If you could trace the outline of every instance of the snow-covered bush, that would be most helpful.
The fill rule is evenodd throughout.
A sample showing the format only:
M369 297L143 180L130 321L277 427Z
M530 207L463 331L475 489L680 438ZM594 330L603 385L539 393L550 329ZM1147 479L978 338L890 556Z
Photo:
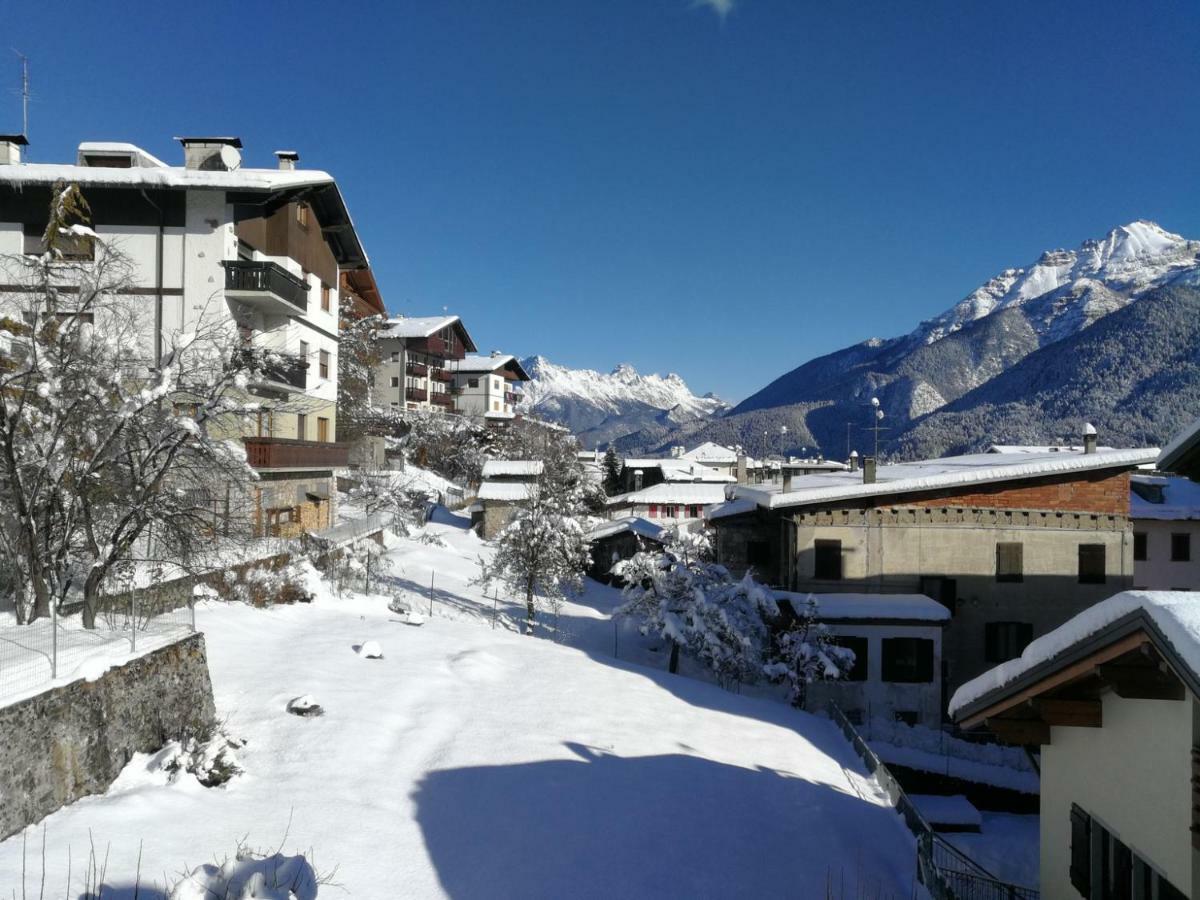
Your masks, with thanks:
M158 758L160 767L167 773L170 781L174 782L185 774L193 775L200 784L206 787L217 787L225 784L243 771L234 752L245 745L244 741L231 737L219 728L211 731L207 737L190 737L183 740L170 742Z
M278 852L265 854L240 847L235 857L220 864L207 864L197 867L174 885L169 895L169 900L316 900L320 885L329 880L318 874L310 860L304 854L288 855Z
M854 665L855 655L853 651L837 645L834 637L825 625L818 621L819 607L815 598L810 595L799 609L794 606L795 620L783 631L776 635L764 672L771 680L789 685L789 701L798 708L805 708L808 685L819 680L836 680L844 677Z
M312 602L313 592L310 585L315 572L307 559L292 560L272 559L258 565L227 570L217 589L223 598L259 607L300 602Z

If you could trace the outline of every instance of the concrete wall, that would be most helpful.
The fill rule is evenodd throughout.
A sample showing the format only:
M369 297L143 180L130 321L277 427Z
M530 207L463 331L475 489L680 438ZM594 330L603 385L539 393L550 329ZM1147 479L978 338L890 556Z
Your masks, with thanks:
M1191 591L1200 590L1200 521L1189 520L1164 521L1160 520L1134 519L1133 531L1147 534L1147 560L1134 560L1133 586L1149 590L1165 590L1182 589ZM1187 561L1171 561L1171 537L1172 533L1189 533L1191 537L1191 559Z
M480 519L479 533L482 538L486 540L493 538L509 524L516 516L519 510L518 506L512 503L501 501L480 501L483 507Z
M940 728L942 717L942 705L940 677L942 652L942 628L937 625L830 623L827 627L832 634L867 638L867 677L865 681L831 681L817 682L809 686L807 704L808 710L819 711L826 709L829 700L833 700L846 714L859 710L865 719L876 716L891 719L896 711L915 711L919 714L918 724L935 729ZM926 683L893 683L884 681L882 674L882 640L890 637L912 637L932 640L934 644L933 681Z
M1046 898L1079 897L1069 880L1071 803L1078 805L1162 874L1186 896L1192 896L1198 853L1192 849L1192 768L1191 755L1195 732L1196 705L1190 697L1184 701L1125 700L1110 693L1103 697L1103 728L1051 728L1051 743L1043 748L1041 763L1041 893Z
M135 753L156 751L169 741L195 734L213 721L215 714L203 636L197 634L108 671L96 681L76 681L0 709L0 835L1 840L81 797L104 792Z

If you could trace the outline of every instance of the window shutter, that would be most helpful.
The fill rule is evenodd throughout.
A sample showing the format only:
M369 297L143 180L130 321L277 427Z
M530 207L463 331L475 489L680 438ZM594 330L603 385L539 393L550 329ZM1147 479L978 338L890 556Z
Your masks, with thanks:
M1070 815L1071 835L1069 875L1071 883L1083 897L1088 897L1090 893L1091 855L1090 817L1076 805L1072 805Z

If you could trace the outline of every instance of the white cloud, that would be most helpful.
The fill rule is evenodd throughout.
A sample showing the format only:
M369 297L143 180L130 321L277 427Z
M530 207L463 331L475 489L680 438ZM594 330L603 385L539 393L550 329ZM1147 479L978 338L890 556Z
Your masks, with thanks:
M692 7L706 7L713 11L723 20L735 7L737 0L692 0Z

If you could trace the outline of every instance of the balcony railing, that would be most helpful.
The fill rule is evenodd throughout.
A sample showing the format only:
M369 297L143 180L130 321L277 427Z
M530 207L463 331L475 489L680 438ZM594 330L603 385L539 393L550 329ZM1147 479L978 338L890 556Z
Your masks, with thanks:
M522 395L512 392L506 392L504 395L504 399L506 403L514 405L520 401Z
M453 373L447 370L439 368L434 368L431 372L431 377L436 381L447 383L453 381Z
M242 302L272 314L294 314L307 312L308 286L306 282L298 278L274 262L242 260L224 260L225 274L225 290L227 294Z
M465 354L464 347L456 342L453 346L441 337L431 336L426 338L412 339L408 342L409 349L425 353L443 359L462 359Z
M410 362L406 364L406 373L414 376L423 377L427 375L429 366L419 363Z
M412 387L407 387L405 393L406 399L410 401L421 402L427 401L428 393L426 390Z
M345 443L317 442L281 438L247 437L243 439L246 449L248 462L252 467L260 469L329 469L348 466L350 445Z
M310 365L308 361L299 357L259 348L248 348L237 351L234 365L254 371L259 376L258 381L274 385L283 385L302 391L307 387L307 372Z
M434 392L430 395L430 399L433 403L444 406L452 406L454 402L453 397L447 392Z

